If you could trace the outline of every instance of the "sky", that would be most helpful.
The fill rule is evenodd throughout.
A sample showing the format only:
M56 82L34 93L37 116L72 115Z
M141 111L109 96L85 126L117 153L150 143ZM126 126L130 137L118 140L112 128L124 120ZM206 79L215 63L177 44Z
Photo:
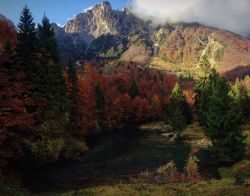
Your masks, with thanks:
M234 32L243 36L250 36L250 0L109 0L114 10L115 9L119 9L130 6L134 14L144 19L150 19L155 23L178 22L198 22L202 24L227 30ZM18 23L20 13L25 4L27 4L33 14L36 23L40 23L40 22L45 12L51 22L54 22L61 26L65 24L68 20L84 10L102 2L102 0L0 0L0 13L4 15L16 24Z
M0 0L0 13L7 17L9 19L13 21L16 26L18 24L19 18L21 11L25 4L27 4L33 15L35 23L40 23L44 13L47 15L51 22L54 22L61 25L65 24L68 19L88 8L98 3L102 3L102 0ZM131 0L109 0L114 10L115 9L120 9L128 6Z

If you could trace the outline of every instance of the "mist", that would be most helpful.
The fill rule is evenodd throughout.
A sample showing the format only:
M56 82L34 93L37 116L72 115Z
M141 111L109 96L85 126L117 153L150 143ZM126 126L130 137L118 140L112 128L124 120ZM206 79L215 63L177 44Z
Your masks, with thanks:
M138 16L145 19L150 19L156 24L163 24L167 22L198 22L202 24L231 31L235 33L239 34L243 36L250 36L250 0L132 0L131 7L132 12Z

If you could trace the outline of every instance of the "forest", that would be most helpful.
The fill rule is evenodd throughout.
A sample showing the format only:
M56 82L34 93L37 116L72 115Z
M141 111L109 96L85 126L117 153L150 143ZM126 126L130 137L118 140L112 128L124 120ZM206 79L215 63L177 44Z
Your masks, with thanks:
M91 185L103 185L114 184L121 179L117 177L129 173L130 169L121 167L112 163L112 159L129 150L134 152L143 147L134 142L143 142L150 132L143 129L166 129L164 144L151 141L153 143L148 146L145 166L142 164L135 169L137 176L136 184L150 184L146 187L125 187L131 191L142 188L141 193L148 193L148 187L163 184L170 186L177 183L204 182L208 179L217 178L223 179L222 174L211 174L213 169L221 171L225 173L233 167L232 182L240 186L240 190L234 190L241 195L247 194L249 190L250 166L249 156L250 88L250 77L236 78L229 80L217 71L211 64L208 58L204 55L199 64L201 72L198 78L183 78L170 73L131 63L120 62L113 71L106 73L98 62L90 61L85 61L79 66L70 60L65 65L60 58L54 31L48 18L44 16L40 24L36 25L27 5L22 11L18 27L17 36L10 40L6 40L0 54L0 190L6 195L15 195L14 191L9 193L3 184L12 182L13 176L21 181L21 185L32 192L55 191L63 187L60 191L67 191L81 188L82 182ZM52 167L64 171L66 166L60 166L64 162L70 165L80 161L78 164L93 164L93 170L86 170L92 178L80 181L78 176L76 180L71 180L71 185L67 185L67 180L56 185L35 184L44 171L52 171L49 175L53 175ZM185 151L188 142L193 142L192 138L187 142L187 130L196 125L190 137L200 134L202 141L208 141L208 145L204 148L189 145L189 151ZM105 145L100 151L95 153L104 160L106 155L111 162L105 162L106 166L97 158L93 152L97 145L106 141L112 142L110 151L104 152ZM105 175L109 176L117 169L123 171L110 180L95 180L100 177L94 172L104 170L107 165L111 172ZM154 160L154 155L149 153L158 145L165 146L158 158ZM179 153L177 161L163 157L173 148L173 153ZM133 184L131 179L123 181L129 184ZM120 194L114 187L113 195ZM85 195L89 190L85 190L78 195ZM121 164L126 160L119 160L117 164ZM235 189L230 186L229 191ZM210 182L214 185L218 182ZM170 188L173 192L175 187ZM112 153L116 153L112 158Z

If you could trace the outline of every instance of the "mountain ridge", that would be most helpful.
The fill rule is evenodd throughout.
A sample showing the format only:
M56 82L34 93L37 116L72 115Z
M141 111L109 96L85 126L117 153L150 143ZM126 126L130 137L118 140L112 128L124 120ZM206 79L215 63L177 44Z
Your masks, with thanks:
M77 15L72 19L67 22L63 28L59 27L54 24L60 50L63 50L67 44L61 45L67 41L59 38L64 36L72 38L71 45L81 45L80 48L76 46L74 51L78 50L77 59L84 60L82 57L99 59L108 58L112 58L130 62L131 61L136 63L147 64L155 68L173 71L182 68L195 71L201 55L208 55L211 63L221 71L228 71L238 66L250 65L250 40L242 37L234 33L216 28L206 26L196 23L167 23L164 25L153 25L151 21L144 21L133 14L129 9L117 10L113 10L109 2L105 1L90 9Z

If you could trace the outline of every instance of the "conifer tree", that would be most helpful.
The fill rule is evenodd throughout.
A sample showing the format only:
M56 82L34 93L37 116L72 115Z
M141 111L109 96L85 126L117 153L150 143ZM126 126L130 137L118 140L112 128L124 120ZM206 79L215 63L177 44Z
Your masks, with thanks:
M140 95L140 92L136 81L134 79L131 84L131 86L129 90L129 94L132 99L136 98L135 97Z
M242 112L242 117L246 120L248 119L249 109L249 97L247 93L247 91L243 84L240 82L238 78L237 77L235 84L231 86L231 88L229 94L231 97L240 108L240 109Z
M70 120L71 126L75 127L76 125L76 121L79 114L78 113L79 95L78 80L76 72L76 68L74 64L70 61L68 65L68 74L69 92L70 110Z
M219 76L219 74L213 68L206 81L199 82L200 86L196 87L196 94L197 92L196 100L198 107L198 116L200 120L201 124L204 128L205 133L211 140L217 156L218 156L218 160L225 162L233 162L238 160L242 157L244 149L243 138L240 127L242 120L241 111L237 104L233 100L229 95L229 87L225 79Z
M168 116L169 122L174 131L177 133L177 138L180 138L181 134L186 126L187 126L189 118L186 112L187 108L186 107L188 106L187 101L178 83L177 83L174 88L171 95L169 108L168 109ZM192 115L190 114L192 113L188 114L188 115Z
M53 30L49 21L47 17L44 17L42 21L42 25L39 25L38 32L39 46L40 44L39 51L40 55L39 62L39 71L37 75L39 79L39 83L36 88L36 95L42 107L40 120L36 135L31 146L31 150L33 154L39 158L45 159L48 158L57 159L61 153L64 147L66 134L66 128L69 122L69 104L64 81L62 66L60 63L58 54Z
M18 39L17 52L20 64L21 64L22 68L26 73L28 78L34 73L37 71L36 68L36 62L37 36L35 27L35 23L33 21L33 17L27 5L23 8L20 18L20 22L19 22L17 31L18 31L17 37Z
M97 108L101 109L102 108L105 106L105 97L104 93L99 84L98 82L95 88L95 90L96 104Z

